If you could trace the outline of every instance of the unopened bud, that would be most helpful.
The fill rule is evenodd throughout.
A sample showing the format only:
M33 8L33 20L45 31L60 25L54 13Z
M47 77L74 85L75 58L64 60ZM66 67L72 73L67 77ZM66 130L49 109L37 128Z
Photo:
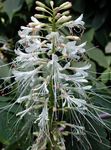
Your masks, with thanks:
M69 15L71 13L68 11L66 11L61 14L63 15Z
M52 17L48 17L49 22L52 22Z
M61 13L57 13L57 16L56 14L55 19L59 19L61 17Z
M62 17L58 19L57 23L63 23L69 21L71 18L71 16L62 16Z
M47 10L45 8L39 7L34 8L39 11L47 12Z
M81 39L77 36L66 36L67 39L72 40L77 40L77 41Z
M58 7L57 6L54 10L56 13L60 11L60 8Z
M38 1L36 1L36 4L41 7L45 7L45 6L42 2Z
M50 1L50 4L53 9L54 3L53 1L52 1Z
M30 27L34 27L38 25L39 24L31 22L27 25Z
M60 9L67 9L71 7L73 5L69 2L66 2L60 5Z
M37 18L47 18L47 16L40 14L35 14L34 16Z

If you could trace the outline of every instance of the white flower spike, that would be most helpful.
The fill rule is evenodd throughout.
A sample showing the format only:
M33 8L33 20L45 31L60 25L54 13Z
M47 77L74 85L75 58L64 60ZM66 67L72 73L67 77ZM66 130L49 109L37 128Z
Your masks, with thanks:
M92 66L87 62L85 54L86 50L85 49L86 42L79 45L75 39L75 35L72 34L73 28L75 26L84 28L83 14L75 20L69 21L71 18L67 9L71 7L71 2L66 2L62 4L58 7L54 8L54 2L50 0L50 4L49 8L43 2L36 1L37 6L36 9L43 12L45 14L36 14L35 17L31 16L31 21L27 27L22 26L19 32L20 40L18 41L18 45L15 51L16 57L13 63L14 67L12 72L15 78L15 82L17 82L18 95L19 95L15 103L20 104L24 109L17 112L17 116L20 116L20 119L26 120L30 118L31 122L34 127L34 131L36 134L37 138L32 146L32 150L43 150L48 149L50 150L54 148L60 150L66 149L64 135L70 134L71 130L71 138L73 135L76 142L76 138L80 145L84 140L88 142L84 124L84 123L88 122L89 126L93 127L92 126L87 120L88 117L93 116L96 121L100 121L97 117L99 110L90 102L88 91L92 89L88 79L89 76L88 69ZM65 26L68 27L69 31L68 36L66 36L61 28ZM37 17L43 19L43 23L38 20ZM71 114L70 115L68 119L67 114ZM83 138L83 141L80 140ZM76 40L78 36L77 34ZM63 131L61 129L62 127Z

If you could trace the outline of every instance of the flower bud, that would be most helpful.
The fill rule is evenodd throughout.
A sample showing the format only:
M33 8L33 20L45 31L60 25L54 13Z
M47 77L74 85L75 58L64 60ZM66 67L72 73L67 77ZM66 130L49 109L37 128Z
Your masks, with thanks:
M35 14L34 16L37 18L47 18L47 16L40 14Z
M39 24L31 22L27 25L30 27L34 27L38 25Z
M38 1L36 1L36 4L41 7L45 7L45 6L42 2Z
M48 21L52 23L52 17L48 17Z
M68 11L66 11L61 14L63 15L69 15L71 13Z
M58 7L57 6L54 10L56 13L60 11L60 8Z
M57 23L63 23L69 21L71 18L71 16L62 16L62 17L58 19Z
M71 7L73 5L69 2L66 2L62 4L62 6L61 4L59 8L62 9L67 9Z
M50 4L53 9L54 3L53 1L52 1L50 1Z
M59 19L61 17L61 13L57 13L57 16L56 14L55 19Z
M47 12L47 10L45 8L41 7L36 7L35 9L39 11Z
M77 41L81 39L77 36L66 36L67 39L72 40L76 40Z

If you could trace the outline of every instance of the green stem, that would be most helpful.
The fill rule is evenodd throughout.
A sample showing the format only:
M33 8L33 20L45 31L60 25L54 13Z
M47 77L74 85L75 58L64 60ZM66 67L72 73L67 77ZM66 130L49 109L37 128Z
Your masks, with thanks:
M52 136L53 126L53 115L54 111L53 113L54 103L54 93L53 89L54 85L54 82L52 78L53 74L51 76L49 87L49 126L50 132L49 130L50 134L50 136L52 143L54 143L53 134ZM52 22L52 32L55 32L56 30L56 23L55 16L56 14L54 10L53 9ZM55 52L55 46L56 42L55 44L55 39L53 39L52 54L56 53ZM53 149L54 149L52 146L51 142L49 141L47 145L48 149L52 150Z
M56 14L54 10L53 10L52 23L52 32L55 32L56 30L56 22L55 18Z
M54 9L53 11L52 24L52 32L56 32L56 22L55 17L56 15ZM55 53L55 39L53 39L53 42L52 53Z
M52 131L54 130L53 127L54 129L53 123L54 119L53 121L54 117L53 119L54 115L53 117L54 113L54 110L53 110L55 106L53 105L55 105L54 102L54 90L53 92L54 86L54 81L52 77L53 77L54 73L52 73L51 76L49 87L49 130L50 138L52 142L51 144L50 140L47 145L48 149L53 150L57 149L56 148L57 143L55 143L55 142ZM56 32L56 18L55 20L56 13L54 9L51 11L53 12L52 17L52 32ZM52 53L53 55L56 51L56 47L55 49L56 43L55 42L55 38L53 38L52 43L53 44L52 47ZM52 145L53 143L53 147Z
M52 143L53 143L53 135L52 136L53 124L52 123L53 122L54 93L53 93L53 80L50 80L50 84L49 84L49 134L50 134L50 139L51 139L51 141L48 141L48 143L47 143L47 147L49 150L52 150ZM52 142L51 142L52 141Z

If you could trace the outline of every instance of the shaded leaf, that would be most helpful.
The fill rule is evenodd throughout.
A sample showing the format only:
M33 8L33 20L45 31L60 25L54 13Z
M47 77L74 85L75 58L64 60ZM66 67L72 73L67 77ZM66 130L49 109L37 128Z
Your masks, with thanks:
M105 50L106 51L104 52L109 53L111 54L111 42L110 42L106 45Z
M107 62L110 67L111 64L111 56L106 56Z
M101 66L105 68L109 67L108 66L108 64L105 56L103 52L102 53L102 49L101 51L100 49L95 47L90 43L88 43L86 47L87 51L86 52L89 57L90 58L95 61ZM92 48L92 49L91 50L91 48Z
M12 98L8 97L0 96L0 102L3 102L1 101L6 102L8 101Z
M0 124L0 142L4 143L4 144L8 145L15 140L14 132L13 131L13 127L17 120L17 118L13 115L10 114L5 111L3 111L0 115L0 121L1 119ZM13 121L11 120L10 122L10 120L12 116L14 120Z
M85 4L83 0L75 0L74 2L73 9L78 12L83 13L83 12L85 8Z
M107 12L102 12L104 13L97 13L94 18L92 22L92 26L97 30L98 29L103 25L105 21L107 16Z
M107 81L110 80L110 68L109 68L105 70L100 77L102 82L105 83L109 82Z
M0 43L4 44L8 38L4 35L0 35Z
M93 126L98 134L98 135L94 132L96 131L92 131L92 132L91 134L90 130L94 130L90 128L88 136L89 138L89 140L91 144L92 150L109 150L110 146L110 143L107 139L107 134L104 128L95 122L90 120L91 125ZM99 138L98 136L99 134Z
M108 42L108 34L105 28L103 28L95 32L95 38L100 45L104 47L105 47Z
M6 65L0 58L0 78L2 78L10 76L10 70L8 66L9 65Z
M11 23L14 13L20 10L23 4L24 0L6 0L4 3L3 11L6 12L9 17Z
M96 78L96 64L92 61L90 61L91 66L88 72L89 72L89 77L91 77L92 79L92 77Z
M29 10L30 10L33 4L33 1L31 0L25 0Z
M93 39L95 31L92 27L90 30L89 30L85 33L84 34L82 38L82 41L86 41L91 42Z

